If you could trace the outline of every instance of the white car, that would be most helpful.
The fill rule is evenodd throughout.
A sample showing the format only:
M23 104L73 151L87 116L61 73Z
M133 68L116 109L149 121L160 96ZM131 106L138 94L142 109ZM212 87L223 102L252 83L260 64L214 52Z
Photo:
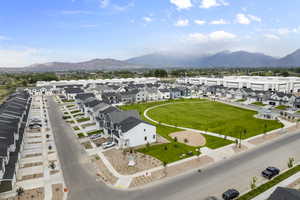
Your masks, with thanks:
M115 143L113 142L106 142L102 144L103 149L105 149L115 146Z

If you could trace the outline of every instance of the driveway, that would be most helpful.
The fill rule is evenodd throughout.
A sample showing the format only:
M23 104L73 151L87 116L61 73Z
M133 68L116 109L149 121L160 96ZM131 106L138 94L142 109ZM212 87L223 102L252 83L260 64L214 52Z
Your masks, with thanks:
M220 196L223 191L229 188L236 188L242 192L246 191L249 187L252 176L259 176L261 170L270 165L278 166L282 169L286 168L288 158L291 156L295 157L298 163L300 160L300 134L296 133L283 136L277 140L255 149L237 156L233 158L216 163L207 168L203 169L201 173L194 170L183 175L173 178L154 183L144 188L131 191L122 191L113 189L108 187L101 182L97 182L95 175L96 174L94 166L88 162L87 156L85 152L81 147L74 136L73 131L62 119L62 114L59 110L58 106L49 96L48 100L50 107L49 112L51 123L53 127L57 149L61 162L66 184L70 190L68 199L75 200L119 200L117 199L127 200L200 200L210 195Z

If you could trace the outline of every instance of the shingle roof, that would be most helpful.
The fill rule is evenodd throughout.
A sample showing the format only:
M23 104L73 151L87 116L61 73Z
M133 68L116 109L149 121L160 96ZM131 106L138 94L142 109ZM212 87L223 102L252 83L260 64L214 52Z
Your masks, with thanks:
M122 132L126 132L137 126L138 124L143 123L145 123L150 125L152 124L149 124L149 123L142 120L138 119L134 117L130 117L126 119L119 123L119 124L121 127Z
M268 199L269 200L299 200L300 198L300 191L299 191L295 189L285 188L281 187L277 187L276 189L271 195Z
M133 117L139 119L139 113L135 110L130 110L126 111L116 111L109 114L110 119L113 124L117 124L126 119L130 117Z

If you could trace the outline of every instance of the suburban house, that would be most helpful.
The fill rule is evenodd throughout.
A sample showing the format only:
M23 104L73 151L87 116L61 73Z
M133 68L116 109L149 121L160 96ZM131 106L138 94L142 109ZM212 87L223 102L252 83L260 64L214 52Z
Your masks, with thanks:
M116 129L113 133L113 137L117 143L119 148L124 148L133 147L154 143L157 141L156 128L156 127L150 124L149 123L134 117L130 117L126 119L117 124Z
M181 98L182 97L181 90L178 88L171 88L170 91L170 99L174 99Z
M135 101L136 96L139 91L136 89L131 89L133 90L129 90L125 92L122 92L120 93L121 97L121 101L122 103L126 103L131 104L129 103L134 103Z
M102 101L108 104L116 104L120 103L121 99L121 95L119 93L113 92L109 92L107 93L103 93L102 96Z
M164 89L159 89L158 92L158 96L160 100L166 100L170 99L170 90L166 88L162 88Z
M76 95L82 93L84 93L84 90L80 88L74 87L68 88L70 87L64 89L64 93L66 96L68 100L75 100Z

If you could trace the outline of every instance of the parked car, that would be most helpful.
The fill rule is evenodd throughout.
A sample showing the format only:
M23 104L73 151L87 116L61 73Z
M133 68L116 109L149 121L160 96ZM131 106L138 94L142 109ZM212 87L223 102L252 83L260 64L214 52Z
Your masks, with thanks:
M230 189L226 191L225 191L222 196L223 199L226 200L232 200L238 197L240 194L236 189Z
M113 142L106 142L102 144L103 149L106 149L114 146L116 144Z
M90 139L94 140L102 137L104 136L101 134L94 134L96 135L92 135L91 134Z
M280 173L280 169L279 169L275 167L270 167L266 168L263 172L262 170L262 174L261 172L262 176L268 179L272 179L272 178Z

